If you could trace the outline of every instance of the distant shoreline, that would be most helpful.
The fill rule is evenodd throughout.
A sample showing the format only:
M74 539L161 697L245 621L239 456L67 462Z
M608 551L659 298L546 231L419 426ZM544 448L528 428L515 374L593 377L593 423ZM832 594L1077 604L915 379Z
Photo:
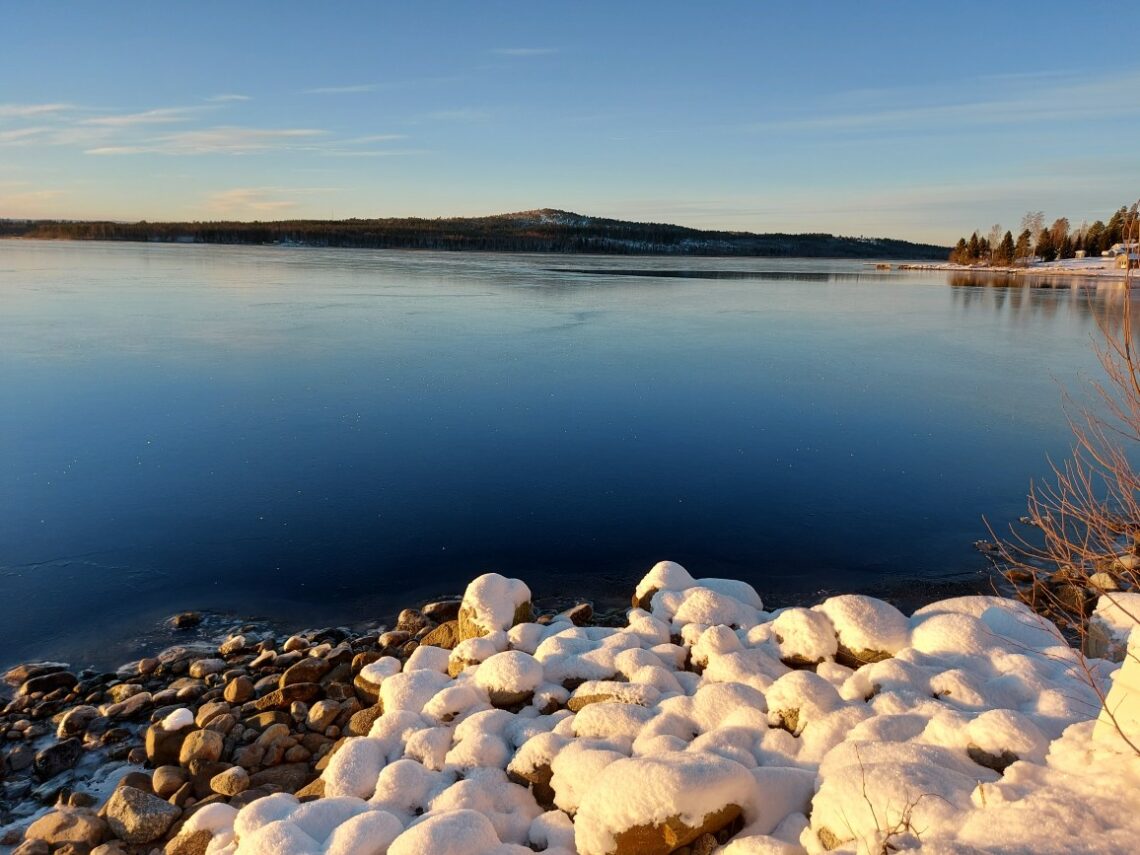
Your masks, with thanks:
M1125 279L1130 271L1116 267L1109 259L1075 259L1056 262L1037 263L1031 266L1003 266L999 267L956 264L948 262L942 263L901 263L896 268L902 270L919 270L956 273L957 272L998 276L1059 276L1104 279L1116 281Z
M791 257L915 261L945 259L950 248L887 238L847 237L821 233L792 234L702 230L669 224L622 221L548 209L493 216L431 219L405 218L255 222L186 222L28 221L0 220L0 236L27 238L172 243L197 243L299 247L586 254L782 258Z

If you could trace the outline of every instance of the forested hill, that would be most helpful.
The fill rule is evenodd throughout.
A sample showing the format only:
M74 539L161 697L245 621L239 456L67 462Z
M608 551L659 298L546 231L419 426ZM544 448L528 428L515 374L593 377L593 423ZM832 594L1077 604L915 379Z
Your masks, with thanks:
M756 234L745 232L707 231L666 224L632 222L585 216L551 208L489 217L424 219L410 218L244 222L118 223L114 222L0 221L0 235L55 239L220 243L225 244L298 244L307 246L566 253L639 254L778 257L782 256L893 259L945 259L950 248L891 239L835 236L828 234Z

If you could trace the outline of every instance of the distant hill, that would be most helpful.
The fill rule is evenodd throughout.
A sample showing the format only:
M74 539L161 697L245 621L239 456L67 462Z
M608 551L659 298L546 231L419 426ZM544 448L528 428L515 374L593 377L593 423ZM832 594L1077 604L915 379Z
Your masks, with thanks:
M667 224L634 222L586 216L553 208L474 218L404 218L254 222L119 223L115 222L0 221L0 235L45 239L101 240L235 244L290 244L331 247L639 255L868 258L881 259L944 260L950 248L884 238L843 237L820 233L796 234L757 234L746 232L702 230Z

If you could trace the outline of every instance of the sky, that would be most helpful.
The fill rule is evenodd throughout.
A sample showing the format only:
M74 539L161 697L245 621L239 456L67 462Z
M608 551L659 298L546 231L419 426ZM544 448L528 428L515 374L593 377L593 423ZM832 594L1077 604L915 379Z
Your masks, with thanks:
M1090 223L1140 196L1140 52L1120 3L732 2L366 2L8 3L0 36L0 217L139 220L257 219L480 215L552 207L593 215L712 228L897 237L945 244L998 222L1014 230L1029 209Z

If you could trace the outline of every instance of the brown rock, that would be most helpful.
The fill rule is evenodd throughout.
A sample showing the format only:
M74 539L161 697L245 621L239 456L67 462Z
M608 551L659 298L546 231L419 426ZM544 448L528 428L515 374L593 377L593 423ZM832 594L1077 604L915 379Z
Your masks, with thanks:
M210 762L218 760L221 756L224 743L222 735L212 730L197 730L190 733L182 744L178 760L179 764L187 768L193 760L198 760Z
M265 769L250 776L250 782L251 786L273 785L288 793L294 793L312 781L316 776L307 763L288 763Z
M474 612L467 606L461 606L457 617L460 639L465 640L470 638L481 637L488 634L489 630L481 625L476 619ZM511 626L530 621L533 615L531 602L527 601L517 607L512 618Z
M679 816L673 816L658 824L634 826L615 835L616 847L613 851L614 855L667 855L707 834L713 834L736 820L742 813L740 806L730 804L705 816L698 826L689 826L682 822Z
M254 694L253 683L249 677L242 675L228 682L224 690L223 696L226 701L231 704L242 704L251 699Z
M63 807L46 814L31 824L26 833L27 839L42 840L54 847L67 843L77 843L95 847L102 841L107 832L107 823L90 809L82 808Z
M165 765L156 768L152 776L152 787L155 794L164 799L168 799L182 787L189 779L188 771L177 765Z
M251 727L257 730L263 730L279 723L288 725L291 721L291 717L283 711L270 711L257 714L244 719L243 724L247 727Z
M249 788L250 777L246 770L239 766L234 766L215 776L210 780L210 788L216 793L226 796L235 796Z
M311 731L322 732L335 721L342 709L340 704L331 700L323 700L317 702L309 709L306 722Z
M155 723L147 729L145 739L145 748L148 761L154 766L169 765L176 765L179 761L179 757L183 743L192 731L190 727L183 728L177 731L167 731L162 728L160 723Z
M279 687L283 689L289 685L309 683L319 683L322 677L330 671L332 666L328 661L318 658L310 657L301 660L288 668L279 678Z
M361 710L351 717L345 730L346 736L367 736L376 720L383 714L383 704L377 704L371 707Z
M422 614L432 620L441 623L456 620L462 603L459 599L432 602L426 605L421 610Z
M325 797L325 781L320 778L316 778L308 784L296 791L295 796L301 801L313 800Z
M433 646L451 650L459 644L459 626L457 620L451 620L438 625L419 641L421 645Z
M257 711L287 710L294 701L301 701L308 702L319 698L323 693L320 684L310 682L306 683L295 683L273 691L253 703Z
M108 801L105 808L106 818L111 831L118 838L130 844L146 844L162 837L182 812L179 808L155 796L130 787L119 787Z
M200 830L184 834L180 834L168 843L163 851L163 855L205 855L208 846L213 836L209 830Z

